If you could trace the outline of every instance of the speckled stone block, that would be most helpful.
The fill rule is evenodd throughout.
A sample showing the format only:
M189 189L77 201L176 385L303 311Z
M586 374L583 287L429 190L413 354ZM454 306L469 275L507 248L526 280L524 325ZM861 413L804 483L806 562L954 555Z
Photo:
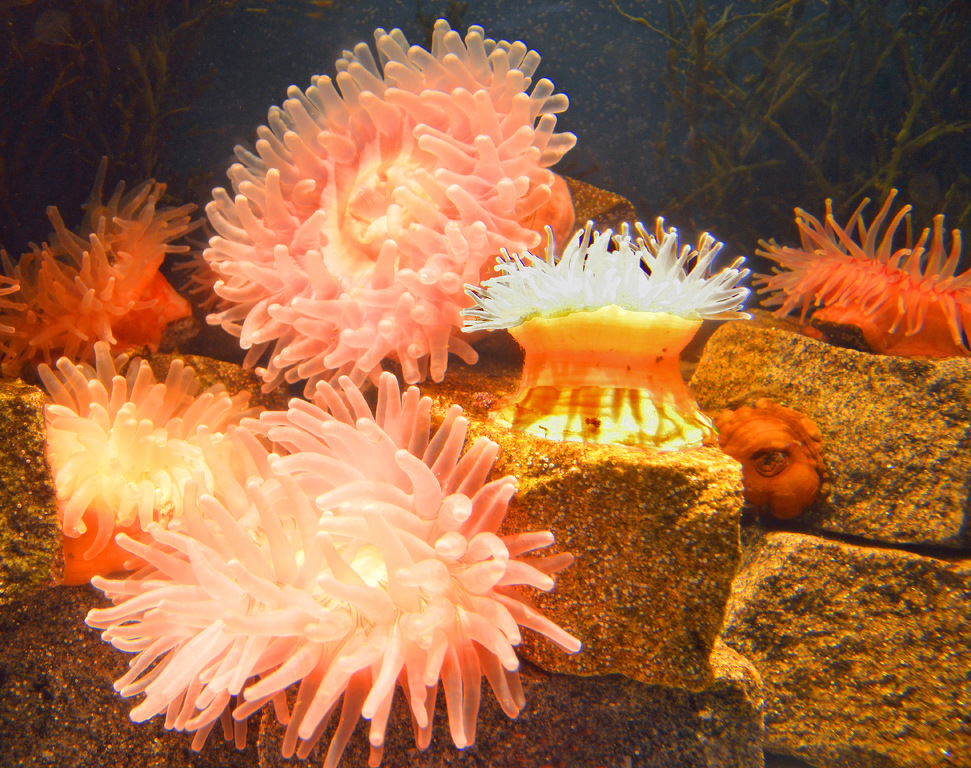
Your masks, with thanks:
M489 419L488 407L517 387L519 372L514 345L501 353L486 352L474 368L452 362L442 385L423 384L422 390L434 396L439 417L453 401L463 406L470 421L470 441L483 434L501 445L493 476L514 474L520 483L501 531L551 530L557 539L552 551L570 551L577 560L558 575L555 590L534 596L542 612L581 640L585 648L573 657L526 631L520 654L548 671L584 675L622 674L635 680L700 690L711 683L710 655L740 556L739 526L741 502L739 465L713 448L666 453L641 448L552 441L505 429ZM500 352L507 341L493 340Z
M822 433L827 465L833 477L831 494L800 519L811 528L890 542L967 548L971 543L971 358L913 359L884 356L840 348L785 329L751 321L724 324L710 339L690 384L700 404L710 415L763 396L803 413L815 422Z
M575 208L575 225L577 229L582 228L587 220L594 220L599 232L609 228L617 231L624 222L632 223L636 217L635 209L631 202L621 196L579 180L565 177Z
M19 383L0 382L0 605L19 598L31 590L59 579L63 569L62 540L54 487L47 463L42 394L36 388Z
M214 385L222 385L231 396L243 390L250 392L250 405L262 409L285 410L291 396L287 389L282 387L267 393L261 391L262 380L250 370L246 370L235 364L200 355L159 353L144 357L158 381L165 381L171 362L177 358L183 360L186 366L191 366L197 375L200 391Z
M757 539L746 551L746 560L735 583L722 638L758 669L764 682L766 750L798 757L820 768L960 768L971 764L971 562L948 561L895 550L863 547L797 534L776 532Z

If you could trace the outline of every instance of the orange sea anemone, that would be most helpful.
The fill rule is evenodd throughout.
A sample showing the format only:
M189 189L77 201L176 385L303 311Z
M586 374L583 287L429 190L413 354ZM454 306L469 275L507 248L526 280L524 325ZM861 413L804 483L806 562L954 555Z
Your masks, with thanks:
M686 245L679 250L677 231L659 219L653 235L636 223L636 241L625 224L620 234L594 232L592 222L576 233L560 259L556 259L551 232L544 260L526 251L522 255L505 252L496 265L501 274L467 290L477 306L466 311L468 330L508 328L526 352L520 389L500 407L498 418L519 430L550 439L626 443L670 450L697 444L712 432L711 422L699 409L682 381L678 354L698 330L703 320L748 318L739 310L749 290L737 285L749 272L740 268L742 257L716 275L710 275L711 265L722 246L706 233L701 237L697 250Z
M219 445L223 429L242 418L250 394L242 392L231 398L219 384L198 394L199 384L193 369L177 359L171 363L165 382L157 383L147 363L136 359L124 377L116 372L128 360L125 356L112 359L107 342L94 344L95 366L75 364L65 357L58 359L55 370L42 363L38 372L51 397L46 412L48 455L54 476L65 541L65 584L85 583L95 574L116 571L129 556L114 546L114 536L120 529L137 536L152 523L181 516L185 483L192 475L207 488L214 484L203 446Z
M7 349L3 346L3 336L15 333L15 327L2 322L6 312L19 312L26 308L26 305L13 299L4 298L20 291L20 284L18 280L0 275L0 349L5 355L10 354Z
M752 405L723 411L714 420L721 449L742 464L746 501L778 519L791 519L797 517L820 497L827 479L827 473L823 457L821 433L813 421L797 411L777 404L765 398L761 398Z
M553 575L572 561L571 555L523 556L554 543L550 532L497 535L515 488L514 477L487 480L499 446L481 437L463 454L467 422L455 405L433 436L429 436L431 400L412 387L401 396L395 376L381 375L375 412L347 376L340 379L344 398L326 382L318 382L314 403L294 398L286 412L267 412L227 433L236 448L236 461L219 469L220 482L208 493L201 483L189 484L182 521L168 530L151 527L151 545L119 537L124 547L150 564L145 570L125 580L93 580L116 605L91 611L86 621L119 649L137 653L115 687L124 696L144 696L130 714L136 722L164 713L166 728L194 733L193 748L200 749L216 724L242 748L248 718L269 704L283 726L282 755L306 758L322 737L334 712L340 715L322 766L335 767L360 718L369 719L370 767L380 764L393 699L399 687L408 703L418 748L428 748L441 680L452 739L460 749L473 744L484 675L504 712L514 718L525 704L515 649L526 626L574 653L581 643L533 608L522 588L553 589ZM273 454L252 433L265 436L275 445Z
M167 327L180 319L191 323L191 308L158 271L166 254L188 251L188 247L171 243L202 224L189 218L194 205L156 209L166 186L149 179L125 195L123 182L119 184L106 204L101 199L107 164L101 164L77 235L66 227L56 207L47 210L54 229L50 242L34 246L15 264L6 252L1 253L6 274L19 284L19 291L10 297L17 306L0 306L0 324L10 328L2 340L5 365L40 359L49 363L60 354L77 361L93 359L94 345L103 340L116 352L144 345L156 351Z
M894 248L894 237L912 207L906 204L893 216L882 235L881 230L888 217L897 191L893 189L869 228L863 223L862 210L869 201L865 199L842 228L833 217L831 200L826 201L825 225L798 207L795 216L802 243L801 249L761 241L757 254L777 262L783 269L773 268L773 275L759 277L760 292L769 294L762 304L779 307L775 314L783 316L800 307L803 322L812 307L813 320L859 327L872 352L904 356L969 356L968 329L971 325L971 269L955 275L961 253L961 231L953 230L950 254L944 246L944 215L935 216L932 231L926 228L913 246ZM853 239L854 227L858 233L858 242Z
M208 320L238 337L250 367L267 358L261 373L267 390L284 382L306 381L305 393L310 397L316 381L347 373L357 384L379 372L384 358L396 357L407 382L443 378L449 352L473 363L477 355L461 334L464 283L478 283L483 266L505 246L515 249L539 246L543 222L556 221L568 233L573 225L572 206L565 183L548 170L576 142L573 134L555 133L556 117L569 103L547 79L532 80L541 57L521 42L493 41L476 25L463 38L442 19L435 24L431 50L409 45L401 30L375 31L376 55L362 42L337 62L336 86L329 76L315 76L306 92L292 85L282 108L271 108L267 125L259 128L255 154L237 146L238 161L228 172L235 194L217 188L206 211L216 233L204 255L219 277L214 291L233 306L210 314Z

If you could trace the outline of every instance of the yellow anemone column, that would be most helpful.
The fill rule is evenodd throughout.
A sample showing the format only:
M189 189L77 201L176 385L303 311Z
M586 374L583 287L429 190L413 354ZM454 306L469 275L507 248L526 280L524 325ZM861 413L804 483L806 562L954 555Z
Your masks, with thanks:
M646 445L665 450L673 450L699 443L714 431L710 420L700 412L681 376L678 355L701 325L701 319L663 313L630 311L612 304L596 310L575 312L557 317L533 317L509 331L525 350L524 370L519 390L502 405L497 417L518 430L549 439Z

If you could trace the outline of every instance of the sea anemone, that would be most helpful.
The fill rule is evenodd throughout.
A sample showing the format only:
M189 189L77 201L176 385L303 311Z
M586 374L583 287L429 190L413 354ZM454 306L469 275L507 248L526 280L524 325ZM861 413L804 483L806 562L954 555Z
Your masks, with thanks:
M14 311L21 311L26 308L25 304L4 297L20 292L20 285L18 280L6 276L0 275L0 321L2 321L5 312ZM16 330L13 326L0 322L0 334L13 334ZM7 350L3 350L6 355Z
M873 352L903 356L969 356L968 329L971 325L971 269L955 275L961 253L961 231L954 229L949 255L944 244L944 215L935 216L932 230L924 229L916 244L894 249L894 237L912 206L904 205L892 218L884 233L880 234L897 192L892 190L870 227L866 227L861 214L869 199L863 201L843 228L835 222L831 200L826 201L825 225L803 210L796 208L796 222L800 232L802 248L786 247L762 240L756 253L778 263L783 269L773 267L773 275L759 276L760 292L770 294L762 303L768 307L778 306L777 315L782 317L800 307L802 323L813 306L813 321L857 326ZM853 240L854 227L858 232L859 242Z
M777 519L791 519L798 516L824 494L828 476L823 457L821 433L815 423L800 412L777 404L765 398L760 398L752 405L721 412L714 420L721 449L742 464L746 501Z
M554 541L549 531L497 536L516 483L510 476L486 482L499 447L482 437L462 456L468 422L455 405L430 440L430 400L412 387L401 396L394 376L382 374L374 414L348 376L340 379L346 401L326 382L318 382L314 404L294 398L286 412L267 412L228 433L237 448L235 461L221 463L213 490L190 484L179 529L151 528L152 546L119 536L124 547L150 564L127 580L93 580L117 605L91 611L86 621L119 649L138 652L115 687L124 696L145 695L130 715L139 722L165 712L166 728L194 732L193 747L200 750L215 722L222 720L225 736L245 745L246 719L270 701L285 730L282 754L306 757L316 745L341 699L340 716L323 766L335 767L360 716L370 720L371 767L380 763L392 698L400 685L409 704L419 748L429 745L438 684L442 680L453 742L462 749L474 741L482 674L487 678L504 712L514 718L524 705L514 648L521 640L519 626L533 628L570 652L579 651L579 642L536 611L519 591L521 585L551 590L553 573L569 564L572 556L521 557ZM299 682L291 712L285 691ZM270 453L254 433L273 441L276 453Z
M543 259L526 252L521 255L505 251L496 263L499 275L467 289L476 306L465 311L467 330L508 328L526 352L520 389L504 403L497 417L517 429L549 439L628 443L668 450L696 444L712 432L711 423L698 408L680 376L679 353L700 327L702 320L748 318L739 310L749 291L737 285L748 273L741 257L716 275L710 275L711 265L722 246L705 232L696 250L687 245L679 250L677 230L664 230L664 220L659 218L653 236L639 222L634 226L639 236L635 241L625 223L620 234L594 232L592 222L577 232L559 260L550 242Z
M208 320L238 337L250 367L268 353L266 367L259 369L268 390L284 382L306 381L305 393L311 397L315 382L348 374L356 384L379 373L383 358L397 357L406 382L443 378L449 351L472 363L477 355L460 333L464 283L478 283L483 265L505 245L514 248L537 247L542 235L522 225L545 205L559 211L570 205L567 230L572 229L572 208L564 182L548 170L575 142L573 134L555 134L556 114L567 108L568 99L543 78L528 92L540 57L523 43L488 40L480 27L471 26L464 40L442 19L435 24L431 51L409 45L401 30L375 32L378 63L364 42L337 61L336 86L328 76L315 76L306 92L292 85L282 108L272 107L267 126L259 127L255 154L237 146L238 161L228 172L236 197L218 188L206 211L216 233L204 255L219 277L214 291L233 306L210 314Z
M244 391L231 398L219 384L197 394L200 385L193 370L178 359L171 362L165 382L158 383L146 361L133 361L124 377L117 372L128 359L123 355L113 360L107 342L94 344L95 366L73 363L66 356L59 359L54 370L42 363L38 373L51 398L45 409L49 460L53 471L65 541L65 584L86 583L94 573L109 573L117 569L127 557L112 545L115 532L122 530L137 536L153 522L165 522L182 514L184 485L193 476L208 489L213 482L200 443L200 429L207 430L209 443L219 442L221 431L244 416L249 394Z
M167 253L187 252L188 247L171 243L202 224L190 218L194 205L156 209L166 186L150 179L124 195L124 182L118 184L108 203L101 203L107 162L100 165L78 234L67 229L56 207L47 208L54 230L49 244L35 245L14 264L7 252L1 253L5 272L19 284L15 307L0 307L0 324L14 328L4 340L4 364L40 359L49 363L60 354L74 361L92 360L96 342L106 341L115 353L144 345L156 352L169 325L179 320L191 323L192 313L188 302L175 291L158 271Z

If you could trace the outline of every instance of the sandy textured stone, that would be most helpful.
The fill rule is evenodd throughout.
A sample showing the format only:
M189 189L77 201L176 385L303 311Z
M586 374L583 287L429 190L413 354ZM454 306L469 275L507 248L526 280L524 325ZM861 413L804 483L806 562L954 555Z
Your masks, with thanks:
M428 750L421 753L415 746L406 704L399 692L393 705L382 765L399 768L607 768L762 768L761 681L749 663L722 645L713 654L714 683L704 691L694 692L635 682L616 675L583 677L547 673L531 665L524 665L522 677L526 706L515 721L505 717L486 687L483 691L474 747L457 751L449 736L443 695L437 698L434 734ZM283 729L269 713L263 719L259 744L260 768L280 768L293 764L279 757ZM349 768L367 765L366 729L358 726L340 764ZM320 756L310 763L319 766ZM323 739L328 740L333 724Z
M959 548L971 546L971 358L913 359L882 356L836 347L778 327L739 322L722 325L709 341L691 383L702 408L711 413L763 396L807 414L822 432L827 464L834 477L831 494L800 520L818 529L891 542L928 544Z
M98 633L83 624L88 609L109 604L91 587L56 587L36 591L18 603L0 607L0 747L0 765L27 768L75 767L82 768L115 768L122 766L153 768L256 768L256 750L239 752L223 741L217 729L202 753L192 752L187 735L164 731L160 717L146 723L132 723L127 714L136 702L119 698L111 684L126 671L129 657L101 641Z
M572 551L577 561L558 576L554 591L534 598L545 614L583 641L584 651L572 657L527 631L521 654L549 671L588 675L621 673L634 680L702 689L711 683L709 659L739 558L740 476L738 465L713 448L667 453L623 446L550 441L498 427L488 417L488 407L516 387L520 375L514 345L505 334L495 334L477 366L469 367L452 360L445 383L422 385L423 391L436 396L438 416L454 401L463 406L470 421L470 440L482 434L498 442L501 449L493 475L515 474L521 483L501 531L552 530L556 538L555 551Z
M636 217L634 208L630 201L614 193L575 179L565 178L574 203L576 218L575 225L577 229L582 228L588 220L594 220L599 231L609 228L617 231L622 223L627 222L632 223Z
M31 590L59 579L63 570L62 543L54 486L47 464L42 395L36 388L16 382L0 382L0 605L21 597Z
M971 764L971 561L947 561L896 550L863 547L777 531L766 535L747 548L745 562L736 580L722 638L760 671L765 687L766 750L798 757L819 768L956 768Z

